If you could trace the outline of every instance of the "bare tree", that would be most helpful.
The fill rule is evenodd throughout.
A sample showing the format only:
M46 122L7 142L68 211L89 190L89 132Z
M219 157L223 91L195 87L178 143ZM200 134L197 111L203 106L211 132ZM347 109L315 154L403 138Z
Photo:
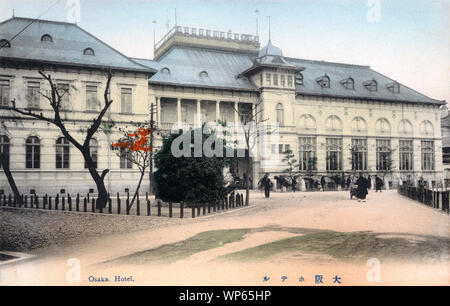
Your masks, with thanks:
M55 83L50 74L46 74L43 70L39 70L39 73L49 85L50 91L41 91L40 94L47 99L51 107L53 116L47 116L42 113L35 113L29 110L17 108L14 100L11 110L24 116L33 118L42 121L48 122L58 127L66 139L80 151L84 159L86 166L96 185L98 193L97 205L97 209L106 207L108 193L105 186L104 179L110 169L105 169L99 174L96 168L96 164L93 159L90 153L90 142L93 136L99 129L103 119L107 111L113 102L109 97L110 86L112 77L112 73L111 69L106 69L107 78L106 87L103 95L104 103L102 108L97 116L93 120L91 124L85 131L85 139L81 142L77 141L73 135L68 130L65 124L65 119L61 118L61 111L64 95L68 94L70 88L62 87Z
M242 125L242 133L244 137L245 143L245 162L246 168L244 174L245 178L246 192L246 205L250 204L249 203L250 176L251 166L251 161L250 152L252 152L261 134L268 131L262 124L269 119L260 119L263 110L262 107L262 99L259 99L257 103L253 104L247 103L245 104L251 106L246 109L239 109L239 106L233 108L240 118Z

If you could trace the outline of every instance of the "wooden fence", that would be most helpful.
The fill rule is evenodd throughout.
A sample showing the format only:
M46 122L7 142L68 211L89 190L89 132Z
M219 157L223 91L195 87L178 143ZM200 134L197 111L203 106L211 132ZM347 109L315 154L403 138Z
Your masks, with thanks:
M138 195L132 207L131 205L130 194L126 192L126 196L122 198L118 192L114 198L108 194L108 200L105 208L96 209L96 198L88 194L81 196L78 194L72 197L70 194L62 195L57 194L54 198L46 194L42 196L34 195L21 195L20 201L10 194L8 196L4 195L0 197L0 206L5 207L10 207L77 212L86 213L98 213L141 216L140 215L164 217L171 217L178 216L181 218L185 218L185 212L193 218L213 212L219 212L245 206L244 194L233 192L219 201L212 203L204 203L200 204L194 203L163 203L159 200L152 204L147 192L142 202Z
M449 207L450 191L444 190L438 191L440 190L435 190L423 188L420 188L412 186L399 186L397 190L398 193L409 198L420 202L426 205L434 208L439 209L449 214Z

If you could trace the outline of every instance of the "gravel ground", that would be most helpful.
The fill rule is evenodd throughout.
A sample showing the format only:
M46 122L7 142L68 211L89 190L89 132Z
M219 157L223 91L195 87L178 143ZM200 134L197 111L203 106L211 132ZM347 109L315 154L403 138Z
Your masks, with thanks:
M184 221L174 218L170 219L165 217L126 216L86 213L79 213L30 209L8 208L1 207L0 212L0 250L23 252L48 246L77 240L81 241L86 238L108 234L132 232L174 225Z

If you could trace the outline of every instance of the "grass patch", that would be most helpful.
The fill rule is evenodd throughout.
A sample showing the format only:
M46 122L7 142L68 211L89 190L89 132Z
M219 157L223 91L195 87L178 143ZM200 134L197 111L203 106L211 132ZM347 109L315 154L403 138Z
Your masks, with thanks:
M361 232L347 233L328 231L324 231L280 240L226 255L221 258L239 261L257 261L264 260L282 253L297 252L301 252L317 254L325 254L340 260L350 262L365 262L368 258L375 257L381 259L424 260L425 259L439 259L444 254L448 257L449 249L449 239L427 236L424 241L415 241L403 238L381 238L370 232Z
M241 240L245 234L249 232L249 229L234 229L230 230L218 230L202 232L188 239L178 242L170 244L166 244L156 248L118 258L113 262L118 262L132 264L138 264L150 262L169 263L186 258L196 253L223 246L224 245L236 241Z

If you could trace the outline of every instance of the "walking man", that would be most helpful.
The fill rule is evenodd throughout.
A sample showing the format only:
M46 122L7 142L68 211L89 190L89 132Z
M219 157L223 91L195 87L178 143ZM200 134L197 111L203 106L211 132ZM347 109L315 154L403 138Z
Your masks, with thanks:
M358 199L358 202L361 202L361 199L364 203L368 192L367 190L369 186L368 180L365 178L364 177L362 173L360 173L360 177L358 179L355 184L358 186L356 191L356 195Z
M272 188L273 184L270 179L268 173L266 173L263 178L262 177L258 184L258 185L263 187L265 192L265 197L268 198L270 197L270 189Z
M377 191L381 192L382 188L384 184L382 179L376 175L375 178L376 193Z

